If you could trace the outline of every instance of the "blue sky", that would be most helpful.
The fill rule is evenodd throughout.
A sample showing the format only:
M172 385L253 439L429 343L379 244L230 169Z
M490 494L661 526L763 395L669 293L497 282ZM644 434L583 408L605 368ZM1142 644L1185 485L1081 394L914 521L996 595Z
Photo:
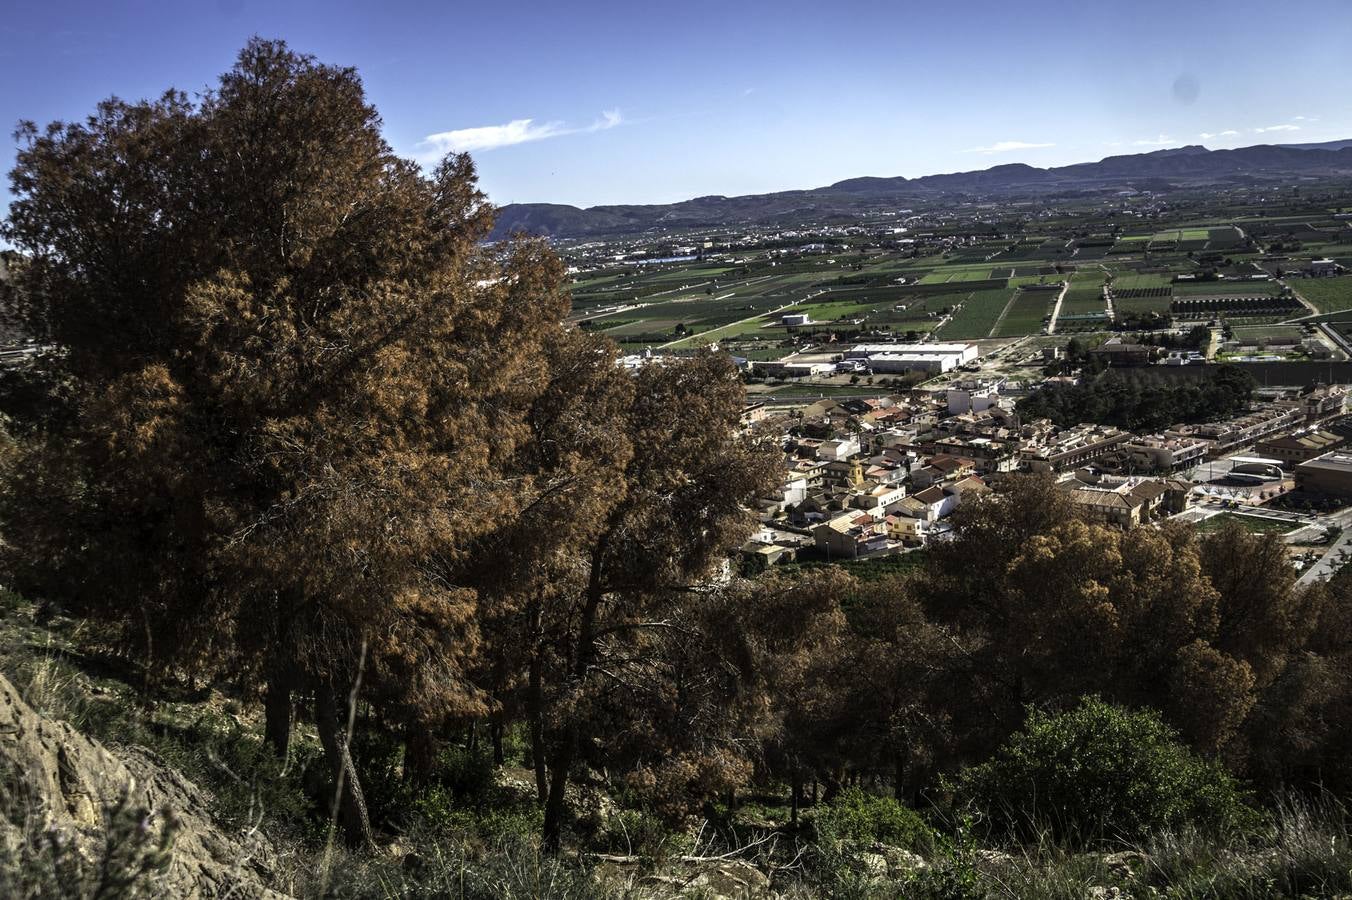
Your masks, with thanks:
M474 150L484 187L496 202L639 203L818 186L860 175L918 175L1020 162L1046 166L1195 142L1214 147L1352 138L1352 7L1350 0L1189 2L1028 0L992 2L676 2L299 2L240 0L123 3L9 0L0 28L0 112L6 170L14 155L8 127L20 119L46 121L83 116L104 96L145 97L172 86L192 91L210 85L251 35L280 38L329 62L357 66L384 118L387 137L403 154L427 157L453 145Z

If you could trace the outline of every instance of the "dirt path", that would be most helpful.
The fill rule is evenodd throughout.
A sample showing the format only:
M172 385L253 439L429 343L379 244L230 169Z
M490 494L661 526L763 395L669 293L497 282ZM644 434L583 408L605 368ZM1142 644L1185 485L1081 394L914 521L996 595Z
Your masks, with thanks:
M1050 335L1055 333L1056 326L1062 304L1070 285L1070 278L1063 282L1063 287L1057 298L1046 330L1046 334Z

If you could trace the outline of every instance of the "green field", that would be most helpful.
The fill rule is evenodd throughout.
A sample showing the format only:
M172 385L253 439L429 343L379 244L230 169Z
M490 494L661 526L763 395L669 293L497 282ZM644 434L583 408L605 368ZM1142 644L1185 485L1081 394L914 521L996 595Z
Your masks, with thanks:
M1235 339L1242 342L1255 342L1263 340L1294 340L1299 341L1304 335L1304 329L1299 325L1274 325L1235 325L1230 327Z
M976 339L988 337L992 328L1011 298L1012 294L1011 290L989 289L973 292L960 302L959 308L938 333L944 339Z
M1091 270L1087 272L1077 273L1072 279L1060 310L1061 315L1071 316L1102 311L1105 307L1103 296L1104 273L1100 270Z
M1205 533L1219 531L1227 525L1233 523L1253 533L1262 534L1285 534L1295 530L1301 526L1266 518L1236 513L1226 512L1202 520L1197 526L1198 531Z
M1173 291L1176 296L1183 297L1210 296L1276 296L1281 288L1275 281L1227 281L1195 282L1178 282L1173 287Z
M1352 276L1338 276L1326 278L1294 280L1290 282L1295 292L1310 302L1322 313L1329 313L1352 309Z
M992 336L997 337L1009 337L1040 333L1043 329L1044 320L1056 298L1056 291L1021 291L1016 295Z

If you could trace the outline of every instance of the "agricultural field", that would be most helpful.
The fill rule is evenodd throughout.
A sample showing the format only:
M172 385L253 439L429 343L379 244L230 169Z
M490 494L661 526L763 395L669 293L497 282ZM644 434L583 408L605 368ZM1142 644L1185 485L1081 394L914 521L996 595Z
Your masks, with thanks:
M1329 313L1352 309L1352 276L1339 276L1337 277L1293 280L1289 282L1296 293L1311 303L1322 313Z
M1061 315L1072 316L1103 311L1105 307L1103 296L1104 275L1102 271L1092 271L1077 273L1072 279L1061 307Z
M1225 280L1222 281L1180 282L1173 285L1173 293L1178 297L1219 296L1275 296L1280 293L1280 285L1274 281L1243 281Z
M1018 291L992 333L992 337L1013 337L1039 333L1043 330L1044 321L1056 299L1057 291Z
M952 318L936 333L940 338L948 340L966 340L986 338L1015 293L1008 289L988 289L970 293L960 301Z

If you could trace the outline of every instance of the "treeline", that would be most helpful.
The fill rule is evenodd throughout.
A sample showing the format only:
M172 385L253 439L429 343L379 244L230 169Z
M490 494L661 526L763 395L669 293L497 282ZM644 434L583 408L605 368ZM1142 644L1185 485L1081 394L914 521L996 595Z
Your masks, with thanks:
M730 364L711 354L625 372L610 341L559 325L567 309L562 266L538 243L484 246L492 218L467 157L452 155L426 173L390 152L355 75L258 40L200 103L174 93L150 103L105 102L87 122L25 129L5 237L23 252L6 297L29 331L60 350L6 375L0 557L5 583L57 612L93 623L87 637L134 667L148 702L170 683L221 687L260 709L266 741L280 758L292 751L298 724L319 738L338 818L351 841L365 844L439 797L457 797L467 769L521 761L531 773L544 847L556 851L579 821L576 785L600 781L628 805L671 823L735 806L748 790L784 791L794 807L872 784L916 806L1013 789L997 752L1036 710L1077 710L1079 727L1097 729L1099 701L1160 713L1193 749L1259 788L1352 788L1351 585L1298 587L1278 543L1231 529L1202 540L1186 525L1122 532L1087 523L1048 480L1014 476L956 513L954 539L937 545L920 568L865 582L834 566L736 579L726 563L755 527L754 500L777 484L783 460L777 443L739 428L744 392ZM1250 386L1228 369L1198 390L1217 412L1243 407ZM1131 728L1159 731L1148 714Z
M1256 383L1249 373L1231 366L1219 366L1200 381L1161 385L1142 382L1108 370L1097 375L1086 372L1079 384L1051 383L1043 385L1018 402L1017 411L1026 420L1045 418L1062 427L1083 423L1111 425L1134 431L1157 431L1178 423L1199 423L1240 415L1248 409Z

